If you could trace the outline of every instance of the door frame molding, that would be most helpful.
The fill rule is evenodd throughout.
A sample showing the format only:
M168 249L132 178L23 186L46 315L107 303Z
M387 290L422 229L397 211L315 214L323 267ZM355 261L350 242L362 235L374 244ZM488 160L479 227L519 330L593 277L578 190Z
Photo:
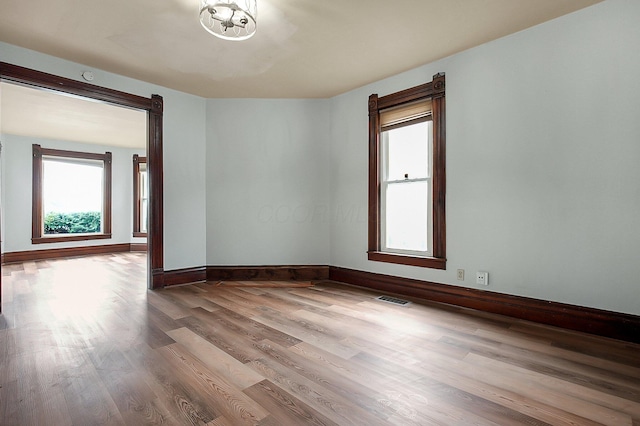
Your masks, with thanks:
M112 89L102 87L19 66L0 61L0 80L92 99L119 106L146 111L148 129L146 146L147 150L147 163L149 171L149 219L147 242L148 263L147 280L148 288L153 289L164 287L164 241L163 232L164 228L163 211L163 98L155 94L148 98Z

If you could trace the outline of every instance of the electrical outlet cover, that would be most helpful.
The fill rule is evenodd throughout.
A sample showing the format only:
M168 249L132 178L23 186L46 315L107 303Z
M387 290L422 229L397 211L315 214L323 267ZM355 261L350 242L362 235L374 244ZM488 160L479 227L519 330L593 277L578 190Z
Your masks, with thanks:
M485 286L489 285L489 276L488 272L482 271L478 271L476 275L476 283L479 285L485 285Z

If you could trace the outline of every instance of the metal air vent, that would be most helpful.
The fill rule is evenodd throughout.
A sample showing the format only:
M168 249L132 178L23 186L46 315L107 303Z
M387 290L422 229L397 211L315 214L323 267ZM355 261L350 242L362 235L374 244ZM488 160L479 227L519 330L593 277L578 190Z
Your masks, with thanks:
M405 306L411 303L408 301L389 296L378 296L376 299L384 302L389 303L400 306Z

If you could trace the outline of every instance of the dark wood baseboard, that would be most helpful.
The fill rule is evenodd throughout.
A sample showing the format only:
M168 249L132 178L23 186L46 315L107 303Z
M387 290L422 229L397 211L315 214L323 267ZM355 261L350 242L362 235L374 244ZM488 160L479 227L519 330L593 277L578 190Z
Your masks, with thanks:
M210 281L228 281L263 280L303 280L307 281L314 280L324 280L329 279L329 266L314 265L316 266L208 266L206 269L206 278Z
M4 253L4 263L16 263L28 261L54 259L68 257L73 257L94 255L126 252L130 251L130 243L123 243L121 244L115 244L75 247L38 250L11 252Z
M155 269L151 269L151 274L150 278L151 282L151 288L154 289L158 289L164 287L164 276L165 272L162 268L159 268ZM149 262L147 264L149 267Z
M180 285L201 282L205 282L207 279L207 267L194 267L192 268L188 268L166 271L163 274L163 282L164 286Z
M330 280L391 293L459 306L508 316L563 328L636 343L640 343L640 316L633 315L530 298L503 294L417 280L373 273L331 266L330 271Z
M145 252L148 250L147 245L146 243L131 243L130 246L130 250L128 251L135 252Z
M92 255L127 252L147 252L147 243L123 243L121 244L114 244L91 246L64 248L13 252L3 253L0 260L1 264L8 263L16 263L28 261L54 259L68 257L88 256Z

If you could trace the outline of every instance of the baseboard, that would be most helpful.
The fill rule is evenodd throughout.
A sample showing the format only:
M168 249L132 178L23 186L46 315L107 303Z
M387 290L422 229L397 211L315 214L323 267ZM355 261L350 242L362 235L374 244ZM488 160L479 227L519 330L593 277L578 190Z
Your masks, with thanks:
M203 282L207 280L207 267L194 267L192 268L188 268L166 271L163 274L163 285L168 286L188 284L192 283Z
M113 253L130 252L130 243L123 243L121 244L116 244L76 247L60 248L39 250L10 252L4 253L4 259L3 263L16 263L28 261L54 259L68 257L74 257Z
M563 328L636 343L640 343L640 316L626 314L518 296L509 295L411 279L373 273L331 266L329 275L330 280L387 292L489 312Z
M147 247L147 243L131 243L130 246L130 250L128 251L135 252L147 252L148 248Z
M329 279L329 267L320 265L310 266L305 266L298 265L294 266L208 266L206 269L206 280L212 281L279 280L324 280Z
M159 289L164 287L164 277L165 273L163 269L161 268L157 268L150 271L151 275L151 286L153 290Z

